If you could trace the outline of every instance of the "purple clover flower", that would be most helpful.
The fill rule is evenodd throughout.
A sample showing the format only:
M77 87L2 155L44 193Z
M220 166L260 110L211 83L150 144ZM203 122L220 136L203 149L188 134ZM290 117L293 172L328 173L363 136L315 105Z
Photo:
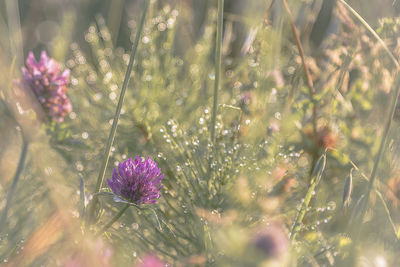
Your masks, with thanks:
M132 203L139 204L154 204L160 196L160 191L162 187L161 182L165 174L161 174L161 170L154 161L149 158L145 159L137 156L135 160L129 159L119 164L118 169L114 168L111 180L107 179L108 184L114 193L118 196Z
M42 51L40 61L36 61L34 54L30 52L26 61L26 67L22 67L23 77L20 83L22 87L33 92L39 102L47 115L53 120L59 122L63 122L64 118L72 109L70 101L66 94L67 88L69 81L70 70L68 69L61 73L61 65L53 59L48 57L46 51Z

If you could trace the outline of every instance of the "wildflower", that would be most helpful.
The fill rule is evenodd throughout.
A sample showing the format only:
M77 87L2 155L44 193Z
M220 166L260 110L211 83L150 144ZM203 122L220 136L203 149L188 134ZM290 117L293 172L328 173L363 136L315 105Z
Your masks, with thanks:
M268 259L273 259L271 258L277 259L281 257L288 250L289 242L287 237L283 230L277 223L273 223L264 230L260 231L257 235L254 243L255 247L265 254Z
M119 164L118 169L114 168L111 180L107 179L108 184L116 195L132 203L139 204L154 204L160 196L160 191L162 187L161 182L165 175L161 174L161 170L154 161L149 158L145 159L137 156L135 160L129 159Z
M61 65L53 59L48 57L46 52L42 50L40 61L36 61L34 54L30 52L26 61L26 67L22 67L23 77L20 84L24 89L32 91L45 112L51 119L58 122L62 122L64 118L72 109L70 101L66 94L67 88L69 81L70 70L68 69L61 73Z
M137 267L161 267L168 266L156 256L154 255L149 255L151 254L147 255L143 258L142 263Z

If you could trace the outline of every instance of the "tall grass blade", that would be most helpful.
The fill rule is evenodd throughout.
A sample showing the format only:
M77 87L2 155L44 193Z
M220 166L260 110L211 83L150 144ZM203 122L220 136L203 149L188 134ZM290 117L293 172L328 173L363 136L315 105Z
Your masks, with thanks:
M216 47L215 58L215 79L213 99L213 106L211 124L211 141L215 147L215 133L216 121L218 106L218 96L220 85L221 64L222 56L222 49L221 51L222 43L223 20L224 0L218 0L218 7L217 30Z
M391 100L388 117L387 117L384 130L381 138L378 152L375 159L369 182L363 203L361 208L361 212L359 220L362 220L367 210L371 191L372 191L374 184L380 160L382 156L384 149L386 145L387 139L397 104L399 94L400 90L400 79L399 74L400 66L397 60L389 49L385 43L366 21L344 0L340 0L341 3L358 19L377 40L383 47L389 56L396 67L397 72L392 90L395 93L391 96ZM357 240L362 227L357 227L357 232L356 238Z
M23 136L23 144L21 153L16 172L13 178L12 184L8 192L6 203L5 207L2 213L0 221L0 231L1 233L5 229L5 225L7 218L9 207L10 209L12 199L15 193L17 185L24 167L25 162L28 150L28 143Z
M116 132L124 98L129 81L132 71L134 61L137 49L142 31L143 31L146 14L149 6L150 0L146 0L143 11L139 26L137 30L136 37L134 42L132 46L132 49L128 66L125 76L120 95L113 122L107 142L105 151L100 169L99 175L96 184L95 193L99 192L103 183L106 169L108 164L110 153L111 148L115 137ZM97 205L98 198L95 194L89 210L89 224L90 224L94 215L95 209Z

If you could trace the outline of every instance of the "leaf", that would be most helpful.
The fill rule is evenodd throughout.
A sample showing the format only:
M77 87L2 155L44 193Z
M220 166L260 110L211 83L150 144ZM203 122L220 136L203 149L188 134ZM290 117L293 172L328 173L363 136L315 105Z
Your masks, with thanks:
M350 204L351 200L352 188L352 173L354 169L352 168L349 175L347 177L345 181L343 195L343 200L342 205L343 203L343 208L348 208Z
M319 184L320 180L321 180L322 174L325 168L326 162L326 153L324 153L318 160L315 165L314 169L311 176L311 183L314 183Z

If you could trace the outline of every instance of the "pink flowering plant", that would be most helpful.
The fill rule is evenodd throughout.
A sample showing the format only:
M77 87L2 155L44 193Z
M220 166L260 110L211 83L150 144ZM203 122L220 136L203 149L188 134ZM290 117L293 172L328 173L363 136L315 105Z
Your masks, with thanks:
M67 69L62 72L61 64L56 61L52 58L49 58L46 52L42 50L39 61L36 60L33 52L29 52L28 58L26 60L26 64L22 69L23 75L19 84L26 90L32 92L46 115L50 120L58 122L63 122L66 115L71 112L72 108L71 103L67 95L68 86L70 82L69 78L71 70Z

